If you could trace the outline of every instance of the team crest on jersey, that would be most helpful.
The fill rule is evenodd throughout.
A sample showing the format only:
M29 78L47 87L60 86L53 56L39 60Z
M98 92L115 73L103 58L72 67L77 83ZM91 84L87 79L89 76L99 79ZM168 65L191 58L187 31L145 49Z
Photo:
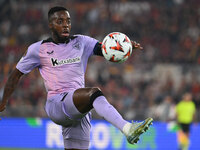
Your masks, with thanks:
M78 42L74 44L73 47L74 49L79 50L80 50L81 46L79 42Z
M75 57L77 58L69 58L61 60L55 59L56 58L51 58L51 62L53 66L53 67L60 66L66 64L71 64L76 63L81 61L81 58L79 57Z

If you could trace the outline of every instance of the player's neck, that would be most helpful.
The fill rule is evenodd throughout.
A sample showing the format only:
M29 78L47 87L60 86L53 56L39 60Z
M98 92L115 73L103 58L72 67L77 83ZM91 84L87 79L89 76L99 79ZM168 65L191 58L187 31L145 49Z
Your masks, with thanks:
M68 43L70 40L70 36L65 38L59 38L58 36L52 35L52 38L55 43Z

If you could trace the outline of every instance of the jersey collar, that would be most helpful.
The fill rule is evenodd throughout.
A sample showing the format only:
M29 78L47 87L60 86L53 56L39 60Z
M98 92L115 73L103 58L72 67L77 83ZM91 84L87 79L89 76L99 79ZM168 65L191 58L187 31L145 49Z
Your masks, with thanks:
M56 42L50 37L47 39L42 41L42 45L44 43L51 42L56 44L60 44ZM69 36L68 40L66 40L65 44L69 43L70 41L78 37L73 35L71 36Z

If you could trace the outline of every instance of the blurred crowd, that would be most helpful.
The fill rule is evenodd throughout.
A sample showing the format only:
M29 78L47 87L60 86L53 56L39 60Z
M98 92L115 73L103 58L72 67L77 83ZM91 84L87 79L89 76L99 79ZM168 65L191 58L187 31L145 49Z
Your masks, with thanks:
M112 103L126 119L143 119L150 115L157 120L168 121L174 119L174 108L177 102L181 100L182 96L185 92L191 92L198 111L200 111L200 44L200 1L196 0L156 0L152 1L138 0L133 1L129 0L59 0L55 1L51 0L31 0L27 1L23 0L0 0L0 67L0 94L2 97L3 88L10 72L15 66L29 45L39 40L45 39L50 36L49 33L47 19L47 11L53 6L64 6L69 10L72 21L72 34L81 34L88 35L102 41L106 34L115 31L122 32L129 36L129 38L138 42L144 47L144 50L133 51L131 58L127 62L120 64L116 64L105 61L102 57L95 56L90 59L87 72L86 81L86 86L99 86L107 97L110 103ZM29 74L24 76L9 101L7 109L2 115L16 117L47 117L44 111L44 106L46 99L46 92L41 77L36 69ZM94 117L99 118L94 111ZM197 120L200 121L199 115Z

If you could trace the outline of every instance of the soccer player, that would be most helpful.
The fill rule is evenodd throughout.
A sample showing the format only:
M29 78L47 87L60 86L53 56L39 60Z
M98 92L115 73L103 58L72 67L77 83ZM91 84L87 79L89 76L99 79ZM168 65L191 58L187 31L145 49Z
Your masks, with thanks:
M62 130L65 150L76 149L89 149L90 127L91 114L90 110L94 108L96 112L106 120L119 129L126 137L129 143L134 144L139 140L139 136L146 131L151 124L152 124L153 118L148 118L144 121L136 123L130 123L122 118L122 117L118 112L107 100L99 88L95 87L90 87L86 88L84 79L88 58L93 55L97 55L102 56L101 47L101 43L91 37L80 35L70 35L71 23L70 14L66 8L57 6L50 9L48 13L48 24L51 31L51 38L31 44L27 51L17 64L16 67L9 77L4 89L3 98L0 107L0 111L4 111L8 99L13 92L22 75L28 73L35 68L38 68L44 81L47 92L47 100L45 106L45 110L50 119L57 124L62 126ZM132 42L134 48L141 48L140 43Z
M183 95L183 99L176 105L176 115L178 124L180 127L180 131L178 131L178 142L180 150L188 150L190 142L189 138L190 134L190 127L195 117L196 108L194 102L192 100L192 94L190 93L186 93Z

